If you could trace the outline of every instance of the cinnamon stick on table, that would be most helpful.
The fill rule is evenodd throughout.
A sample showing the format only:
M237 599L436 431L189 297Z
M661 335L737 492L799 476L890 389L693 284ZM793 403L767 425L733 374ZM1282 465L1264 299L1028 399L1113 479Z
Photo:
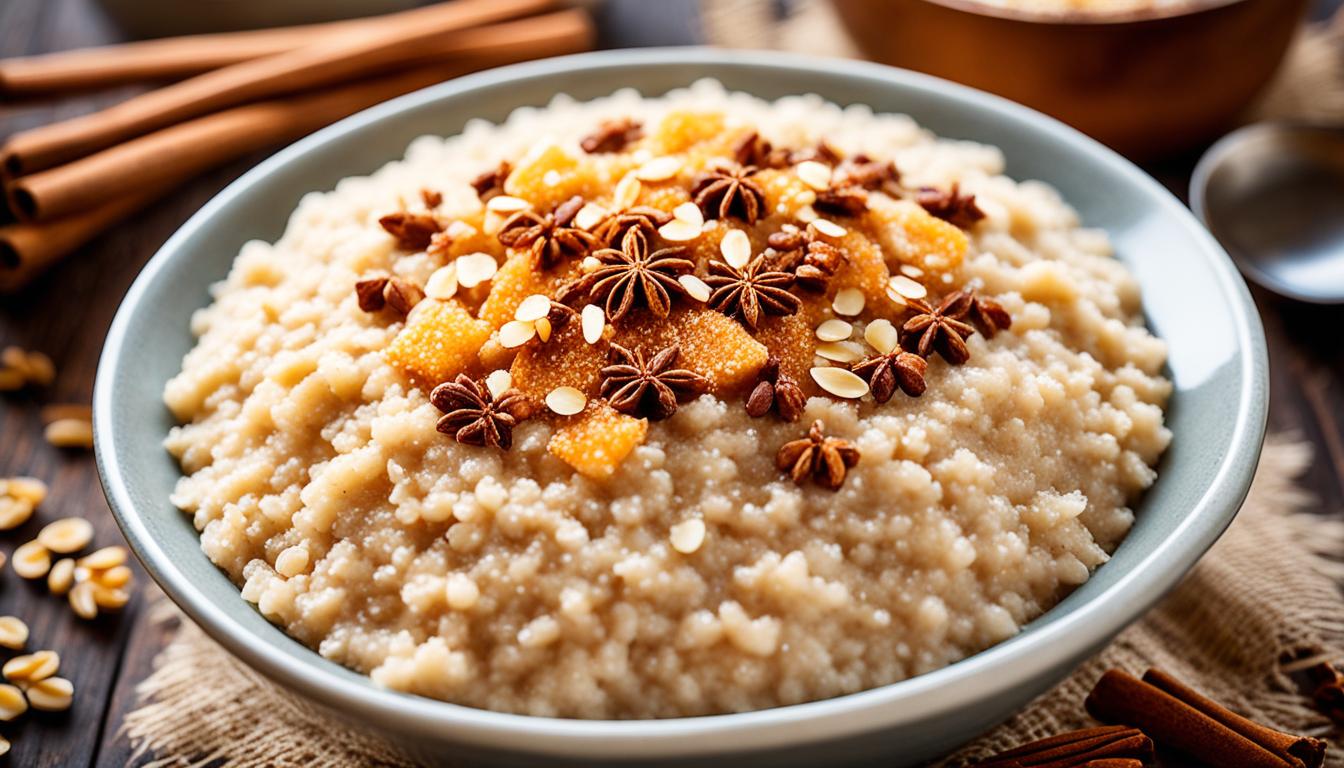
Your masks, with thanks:
M307 106L296 110L290 100L270 101L234 108L158 130L66 164L14 180L6 185L12 209L23 222L46 221L79 213L129 191L162 182L176 183L235 157L303 135L353 111L351 104L368 106L386 97L386 93L404 93L416 87L374 85L356 89L334 90L325 95L299 97ZM584 11L573 9L466 30L443 43L422 49L423 67L437 61L456 66L475 61L477 70L490 62L505 63L530 58L570 53L591 47L592 25ZM430 69L428 76L413 75L405 82L431 85L442 71ZM379 96L372 102L351 95L360 92Z
M1100 722L1135 726L1151 737L1157 745L1175 750L1212 766L1236 766L1240 768L1319 768L1324 759L1325 743L1313 738L1283 733L1241 717L1155 668L1147 672L1142 681L1116 669L1105 673L1085 701L1086 710Z
M187 178L261 148L293 140L319 127L379 102L475 70L533 58L583 50L591 46L592 29L585 13L576 10L552 14L542 19L513 22L514 33L508 40L496 39L489 53L482 53L465 60L438 64L300 97L277 99L227 110L151 134L114 151L125 152L96 168L95 179L113 165L142 163L137 169L121 176L112 189L99 190L102 203L83 212L45 222L0 226L0 293L16 291L50 265L98 235L102 231L158 199Z
M15 134L0 150L0 165L10 176L19 176L69 161L148 131L245 102L300 91L394 69L418 57L421 47L466 28L537 12L553 4L552 0L454 0L402 13L395 23L381 24L368 31L358 28L298 49L222 68L133 98L102 111Z

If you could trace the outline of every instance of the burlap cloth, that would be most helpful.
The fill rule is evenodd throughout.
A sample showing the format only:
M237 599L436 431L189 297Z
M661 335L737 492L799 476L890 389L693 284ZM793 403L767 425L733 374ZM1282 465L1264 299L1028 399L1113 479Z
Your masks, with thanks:
M1136 672L1158 665L1244 715L1284 730L1335 739L1339 734L1292 682L1281 661L1302 654L1344 663L1344 564L1328 558L1344 550L1344 523L1306 511L1311 502L1292 481L1311 461L1307 447L1273 438L1265 450L1251 494L1232 528L1169 597L1053 690L947 761L952 764L1089 723L1080 703L1103 670L1116 667ZM390 745L354 732L268 682L218 646L164 600L155 606L150 619L173 625L173 637L157 659L151 676L138 686L139 707L126 718L124 732L149 767L220 766L283 768L339 766L414 766ZM768 0L707 0L702 19L710 41L742 47L772 47L848 56L853 50L824 4L808 1L792 19L779 23ZM1344 113L1344 46L1323 29L1304 35L1291 54L1285 73L1259 108L1263 114L1339 119ZM1344 767L1344 748L1333 744L1326 765Z

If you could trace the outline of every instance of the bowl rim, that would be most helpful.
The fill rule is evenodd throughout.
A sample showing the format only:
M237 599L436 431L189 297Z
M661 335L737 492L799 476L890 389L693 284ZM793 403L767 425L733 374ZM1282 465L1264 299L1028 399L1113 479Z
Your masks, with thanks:
M1228 526L1248 491L1264 437L1268 403L1267 353L1259 319L1244 282L1216 242L1169 191L1117 154L1062 123L1011 101L937 78L874 63L769 52L685 47L592 52L507 66L451 80L375 106L321 130L271 156L225 188L198 211L152 257L129 289L108 331L94 386L95 457L107 500L129 544L156 582L205 632L247 664L290 689L357 720L426 739L451 740L478 748L563 757L609 758L677 758L704 752L710 739L720 754L781 748L854 736L962 709L1049 675L1062 659L1083 657L1120 631L1171 589ZM678 67L688 64L828 73L862 81L882 81L958 103L963 108L1032 125L1054 141L1094 156L1113 172L1146 191L1154 203L1185 223L1214 271L1236 328L1241 389L1231 441L1212 481L1173 532L1110 588L1028 635L1018 635L946 667L899 682L835 698L742 713L656 720L583 720L540 717L488 711L364 685L324 668L313 650L297 659L252 633L193 587L150 534L132 501L109 420L98 415L113 412L113 379L129 341L126 330L139 303L168 263L182 257L189 235L259 181L311 150L346 133L437 100L529 80L545 80L558 74L598 76L624 66Z
M1185 0L1184 4L1160 8L1139 8L1128 10L1113 11L1070 9L1060 11L1034 10L999 6L991 4L985 0L918 0L969 14L1025 23L1077 27L1107 27L1127 24L1162 21L1176 18L1193 16L1251 0Z

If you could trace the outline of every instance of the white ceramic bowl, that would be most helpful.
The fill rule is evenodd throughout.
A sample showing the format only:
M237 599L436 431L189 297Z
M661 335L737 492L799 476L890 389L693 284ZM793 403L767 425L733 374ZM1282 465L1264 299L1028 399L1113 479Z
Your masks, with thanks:
M97 458L108 498L128 540L158 583L202 628L240 658L280 684L421 756L440 759L619 761L734 759L782 764L827 764L882 755L886 766L909 764L948 750L999 722L1055 682L1139 616L1179 580L1231 521L1249 486L1265 429L1267 373L1263 333L1244 285L1224 253L1175 198L1125 160L1062 124L1007 101L931 78L877 65L762 53L670 49L597 53L529 63L474 75L406 96L349 118L277 154L224 190L168 241L132 286L111 328L99 367L94 399ZM1089 581L1014 638L943 669L906 681L835 699L741 714L656 721L580 721L502 714L440 702L377 688L368 679L322 658L267 622L205 557L191 523L168 500L180 470L161 446L172 419L160 400L163 387L193 343L187 324L192 311L208 303L207 286L224 276L241 245L250 238L276 239L301 195L400 158L411 139L424 133L455 133L471 117L500 120L518 105L543 105L559 92L585 100L627 85L656 95L706 76L766 98L813 91L836 103L865 103L879 111L904 112L942 136L993 143L1005 151L1009 176L1046 180L1058 188L1090 225L1103 227L1142 285L1149 326L1170 344L1169 373L1175 387L1167 417L1175 439L1125 541Z

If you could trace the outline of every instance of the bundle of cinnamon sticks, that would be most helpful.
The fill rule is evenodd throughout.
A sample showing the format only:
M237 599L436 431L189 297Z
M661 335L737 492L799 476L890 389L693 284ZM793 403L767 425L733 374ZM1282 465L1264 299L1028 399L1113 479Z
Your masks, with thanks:
M11 292L109 227L150 204L190 178L258 150L289 143L343 117L396 96L479 69L588 49L594 39L591 22L582 10L555 10L556 0L453 0L387 16L296 27L159 40L0 61L0 101L51 96L136 81L183 79L98 112L14 134L0 146L0 181L17 223L0 226L0 292Z

